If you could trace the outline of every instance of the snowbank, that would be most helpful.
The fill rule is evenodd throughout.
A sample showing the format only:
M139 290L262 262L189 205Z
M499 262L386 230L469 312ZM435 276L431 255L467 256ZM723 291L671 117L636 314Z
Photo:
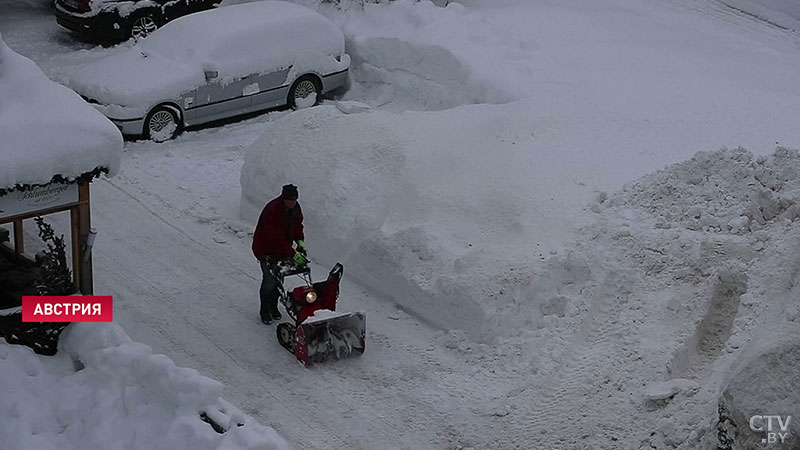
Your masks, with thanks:
M385 5L366 4L363 8L350 8L346 14L327 14L344 30L347 40L347 50L353 61L351 75L354 81L353 90L347 97L357 99L370 98L371 106L386 105L395 110L415 109L439 110L470 103L500 103L512 101L528 94L534 72L528 55L521 51L530 48L531 44L507 35L503 30L493 26L481 16L456 3L441 8L428 1L401 0Z
M742 148L697 153L694 157L637 179L619 192L597 197L595 221L582 228L568 251L549 260L515 298L519 300L497 310L498 324L514 330L500 341L522 368L535 372L537 381L525 393L511 392L508 408L558 417L578 409L583 412L571 425L591 437L592 448L718 448L718 432L730 420L736 424L733 449L755 448L761 437L750 434L748 420L754 414L797 415L799 367L796 327L800 317L798 286L800 235L795 207L800 201L800 152L779 147L772 155L757 158ZM542 448L550 448L565 440L564 434L551 437L542 433L539 443ZM618 434L619 418L636 415L636 425ZM536 424L541 429L557 425L544 418ZM718 406L723 405L727 413L719 415ZM520 428L531 425L520 419Z
M331 263L341 259L349 276L357 278L394 297L395 301L441 327L467 329L479 337L486 326L486 308L493 306L492 299L503 294L504 285L525 276L514 269L528 269L532 260L541 257L535 250L562 242L577 218L564 207L573 203L574 190L561 186L555 199L553 190L537 191L537 186L555 186L555 180L546 174L550 165L547 157L532 149L524 150L531 137L517 134L522 116L512 119L503 114L489 114L481 106L462 107L448 112L448 122L433 117L437 112L394 114L380 111L346 114L330 104L295 112L271 124L249 150L241 173L243 218L254 222L265 202L279 194L281 185L292 181L300 187L300 202L306 210L307 241L312 258Z
M766 434L752 431L750 427L750 418L754 416L778 415L787 426L780 448L791 449L800 448L800 427L797 422L800 418L800 351L800 340L788 341L784 338L782 342L769 342L765 348L760 348L755 352L749 352L754 355L746 360L732 376L720 399L720 403L730 419L736 426L735 440L733 450L741 450L758 448ZM782 432L777 421L773 419L774 432ZM766 420L755 422L756 426L766 427ZM788 423L787 416L791 416Z
M161 449L231 450L235 449L268 450L288 449L287 444L270 428L262 426L220 398L222 387L220 383L200 375L194 369L178 368L167 356L153 354L149 347L132 341L118 325L77 323L64 330L60 342L61 351L54 357L40 357L26 347L9 345L0 341L0 376L4 381L1 388L0 407L6 418L0 424L0 432L7 450L104 449L146 450ZM219 434L199 416L202 411L229 431Z
M771 152L776 142L795 144L798 130L792 124L792 82L786 77L797 65L796 60L761 51L765 43L741 32L740 27L671 3L651 2L641 10L621 0L595 11L590 1L575 5L549 1L541 7L522 0L468 10L455 6L435 8L428 3L401 2L347 11L347 19L333 19L344 28L354 63L352 93L362 94L372 105L409 99L412 108L435 109L484 99L455 98L439 84L460 86L458 95L480 91L466 87L482 77L492 86L514 86L518 95L495 100L520 99L509 103L458 106L444 111L388 114L384 111L348 115L348 109L291 113L272 124L252 149L243 173L243 211L249 220L284 181L299 184L311 196L300 200L313 216L327 210L308 235L337 243L322 259L349 258L348 273L392 293L412 291L396 301L440 325L496 335L523 328L533 330L575 310L562 286L592 282L594 265L568 253L544 262L574 239L573 228L588 223L592 206L599 211L607 193L633 178L692 156L698 149L745 145L759 153ZM703 211L699 219L682 218L694 229L754 230L774 213L745 209L733 211ZM504 39L496 48L481 37L495 30L481 15L493 21L514 29L527 40ZM751 201L751 208L773 204L781 218L795 213L777 191ZM446 81L423 85L412 81L395 97L390 77L411 77ZM377 84L355 73L368 59ZM428 59L431 41L448 55ZM678 29L670 20L677 11L685 14ZM492 52L507 65L501 70L491 62ZM523 314L510 313L521 305L537 305ZM463 313L456 306L459 298L466 299ZM429 47L418 45L417 36L423 36ZM396 277L386 282L377 274ZM358 91L380 86L375 92ZM537 71L524 69L534 63Z
M765 156L755 158L751 152L740 148L711 152L700 152L688 161L675 164L664 170L656 172L625 186L624 193L611 201L612 205L621 203L647 211L658 218L658 226L665 229L680 226L693 230L745 234L763 229L767 223L777 220L796 220L800 214L799 194L800 190L800 175L797 152L780 147L769 159Z
M111 176L117 172L120 162L123 142L121 134L113 124L69 89L49 80L32 61L16 53L5 44L0 35L0 123L0 158L3 162L0 172L0 190L20 185L49 183L54 175L73 178L98 168L106 168Z
M620 182L634 171L685 152L642 157L635 146L621 145L601 155L585 131L555 125L551 118L522 114L530 107L525 101L504 105L472 105L441 112L408 112L400 114L360 109L345 105L329 105L293 112L271 124L249 150L242 170L242 211L244 219L254 222L261 208L288 182L299 184L306 218L311 255L329 265L340 259L351 276L390 295L399 304L440 327L469 330L474 337L498 336L522 329L536 329L576 308L565 298L563 285L576 286L591 281L597 264L565 252L551 259L575 239L574 230L590 222L593 211L622 203L657 216L661 227L680 222L690 230L718 230L734 234L755 231L771 220L795 218L799 211L785 184L794 177L793 166L780 165L794 159L792 151L778 150L778 165L762 168L749 152L735 150L698 155L689 162L652 175L644 181L632 183L624 193L609 200L599 189Z
M605 251L618 255L615 267L631 267L640 274L609 292L618 298L626 296L635 302L630 308L643 311L638 319L619 321L635 331L640 320L643 347L669 358L651 357L648 366L667 368L650 376L664 377L668 386L690 379L700 387L666 403L652 404L657 432L650 439L654 447L701 448L717 444L721 405L738 425L733 449L755 448L761 437L749 432L748 418L756 414L796 415L798 402L796 381L800 373L795 330L800 304L796 289L798 268L796 257L798 206L800 202L800 151L778 147L772 155L755 157L749 151L739 148L697 153L694 157L638 179L596 205L602 219L585 232L599 241L609 238ZM600 269L593 275L600 280L607 275ZM581 305L572 303L573 310L581 310ZM651 388L644 394L653 400Z

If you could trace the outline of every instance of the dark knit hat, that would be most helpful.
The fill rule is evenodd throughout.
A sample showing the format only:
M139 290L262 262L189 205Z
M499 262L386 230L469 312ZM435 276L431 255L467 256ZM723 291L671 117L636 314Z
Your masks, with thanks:
M282 188L281 198L285 200L296 200L298 197L298 190L296 185L290 184L286 184Z

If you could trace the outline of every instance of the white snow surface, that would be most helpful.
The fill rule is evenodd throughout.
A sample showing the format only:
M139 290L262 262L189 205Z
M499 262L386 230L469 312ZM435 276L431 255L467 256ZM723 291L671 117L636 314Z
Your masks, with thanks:
M363 9L353 7L346 14L330 16L346 33L348 51L353 57L352 77L357 83L351 96L368 96L373 105L387 106L394 110L418 109L441 110L464 104L479 103L504 103L529 95L537 72L535 59L530 59L530 51L536 48L537 44L511 35L501 27L493 25L485 17L454 2L442 9L427 1L399 0L387 6L367 3Z
M313 315L308 317L303 323L313 323L319 321L323 321L335 318L340 317L347 314L342 312L333 311L326 309L316 310Z
M644 395L647 400L654 401L670 399L680 392L687 390L695 390L699 387L698 383L691 380L681 379L674 379L663 382L652 383L646 387Z
M69 85L82 95L98 101L101 105L115 105L125 109L108 110L109 114L116 118L121 114L132 117L140 117L157 102L173 99L206 83L204 73L205 69L216 70L223 85L254 73L266 73L291 67L288 80L299 74L311 71L325 74L346 69L350 60L346 55L338 62L334 57L344 52L344 37L341 31L326 19L312 10L292 3L276 1L263 1L213 9L181 17L169 23L132 47L121 45L118 51L76 70L69 78ZM221 23L236 23L235 27L220 26Z
M781 27L796 31L800 29L800 3L794 0L721 0L722 3L730 6Z
M17 53L7 46L0 34L0 160L0 188L7 189L19 185L48 183L56 174L68 179L79 176L96 168L106 168L111 176L117 172L120 164L123 143L121 134L113 124L69 89L50 80L33 61Z
M758 344L751 346L732 371L729 382L723 393L720 403L736 423L748 423L750 418L757 415L768 405L771 415L779 415L781 420L788 425L787 430L779 430L776 423L774 431L782 432L784 441L781 447L791 449L800 447L800 428L797 424L798 416L797 396L784 393L800 391L800 379L797 375L800 371L800 336L795 329L793 333L761 340ZM736 443L735 450L743 450L753 448L768 449L770 445L764 445L761 440L767 437L765 433L742 434L742 438Z
M263 426L222 399L222 384L202 375L193 369L177 367L168 357L154 353L148 346L131 341L119 325L78 323L65 329L59 343L59 353L53 357L42 357L25 347L0 342L0 376L4 381L0 390L0 408L8 420L0 422L0 434L3 438L3 448L8 450L153 449L173 450L181 448L203 450L289 450L287 444L273 429ZM199 417L202 411L229 430L220 435Z
M341 15L353 59L355 87L344 98L367 94L370 104L392 110L395 101L416 103L418 109L440 109L431 102L450 97L427 86L459 86L458 92L471 91L452 79L475 78L476 67L498 86L520 86L516 101L502 105L452 108L441 114L404 112L342 116L332 108L292 114L266 131L247 157L242 175L243 215L250 221L285 181L300 184L319 212L310 222L311 235L324 237L323 257L346 259L352 275L387 293L402 291L394 300L441 327L469 329L474 336L502 334L508 331L492 313L493 309L525 300L518 286L527 284L536 263L559 251L572 237L572 230L587 220L586 212L604 191L666 164L724 144L742 145L763 153L773 150L775 142L799 143L796 102L800 94L788 75L799 69L796 56L777 57L778 47L796 55L796 37L788 33L786 42L771 41L783 33L740 16L746 34L726 22L730 11L715 3L704 4L703 15L685 16L682 3L652 3L647 15L623 2L611 2L593 12L604 20L586 22L579 7L555 2L476 2L470 11L456 5L443 9L426 2L399 1L387 6L370 6ZM505 24L506 39L488 40L497 23ZM448 57L430 58L423 43L431 43ZM702 46L687 45L689 29L706 43ZM359 67L375 66L374 77L360 78ZM489 101L485 98L445 102L446 106ZM674 16L681 17L682 28L664 27ZM648 36L643 43L660 48L654 53L632 37ZM771 109L769 121L751 110ZM538 326L540 316L521 322ZM768 51L760 42L761 37L771 42ZM534 60L538 71L526 70Z
M798 414L797 339L792 338L800 320L798 201L798 35L710 0L465 0L465 8L434 9L424 3L376 7L365 14L386 14L396 7L399 24L388 26L384 40L374 28L352 59L380 61L373 80L356 76L344 102L294 112L278 112L233 124L189 132L158 146L146 141L127 144L125 173L93 186L94 223L109 234L94 248L97 290L115 295L115 318L136 339L225 382L226 396L300 449L717 449L718 406L723 402L733 416L745 444L748 414ZM309 231L306 241L317 275L336 259L345 259L341 311L366 311L367 351L360 358L305 370L278 344L256 317L259 270L249 251L253 223L240 220L240 210L250 216L289 181L298 184ZM475 33L511 35L508 66L536 69L496 71L516 82L522 95L488 105L490 97L434 89L418 83L423 96L406 95L420 79L459 79L472 72L461 58L504 62L502 45L474 39L474 46L439 38L449 62L441 66L406 56L425 49L425 41L403 44L442 13L443 35L465 33L458 23L484 23ZM49 16L41 20L38 12L0 14L0 26L12 28L14 45L37 57L49 76L62 81L68 70L115 49L94 48L62 39ZM347 42L359 40L358 10L320 9L338 23L350 21ZM450 330L426 327L418 317Z

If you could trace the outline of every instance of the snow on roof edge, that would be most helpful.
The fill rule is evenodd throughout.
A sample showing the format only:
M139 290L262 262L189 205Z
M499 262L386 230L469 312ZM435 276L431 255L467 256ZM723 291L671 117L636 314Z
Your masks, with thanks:
M83 100L72 90L49 79L35 62L9 48L0 36L0 137L0 159L3 163L0 167L0 196L17 189L23 190L57 181L71 183L80 180L90 181L101 173L113 176L118 171L122 156L123 142L119 129L97 110Z
M44 186L54 183L72 184L82 181L91 182L94 178L99 178L101 174L109 175L110 171L108 167L97 166L93 170L85 172L76 177L65 177L60 174L55 174L47 183L17 184L5 188L0 187L0 198L15 191L23 191L35 188L35 187Z

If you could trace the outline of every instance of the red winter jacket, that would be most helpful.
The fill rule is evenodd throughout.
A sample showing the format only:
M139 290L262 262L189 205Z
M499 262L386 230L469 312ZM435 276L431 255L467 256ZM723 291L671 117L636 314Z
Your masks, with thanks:
M252 250L256 258L261 260L267 257L272 260L281 260L290 258L296 253L292 246L294 241L304 239L303 226L303 217L300 205L297 202L294 208L287 210L281 197L272 200L264 207L258 221L253 237Z

